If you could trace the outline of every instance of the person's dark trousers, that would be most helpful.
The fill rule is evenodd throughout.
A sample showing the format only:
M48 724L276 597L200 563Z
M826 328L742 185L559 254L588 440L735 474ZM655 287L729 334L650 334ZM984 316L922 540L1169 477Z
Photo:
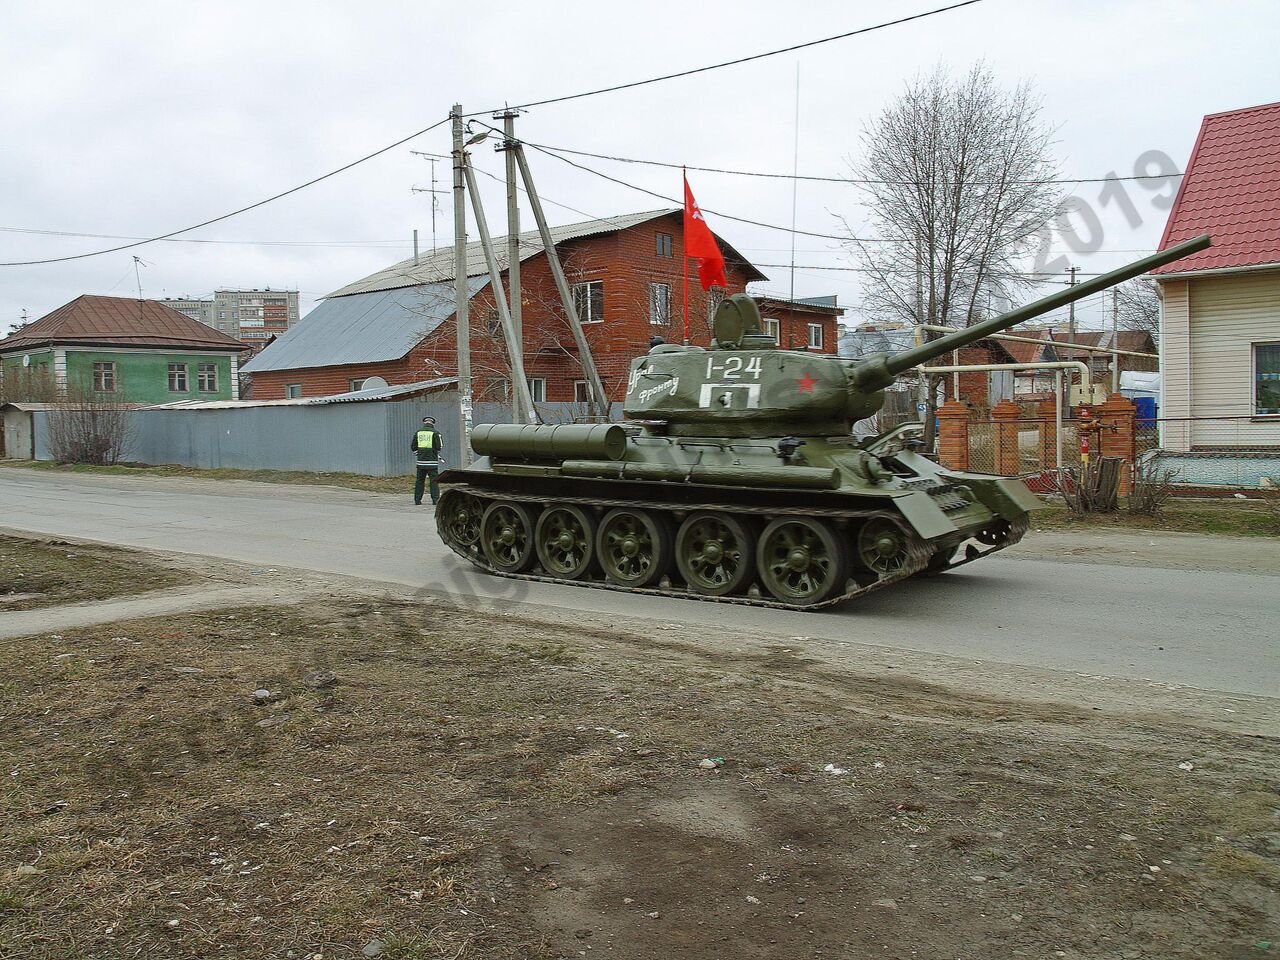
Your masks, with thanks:
M439 494L437 480L438 466L424 466L418 465L416 469L414 492L414 505L421 505L424 491L424 481L429 481L429 489L430 499L433 504L438 501Z

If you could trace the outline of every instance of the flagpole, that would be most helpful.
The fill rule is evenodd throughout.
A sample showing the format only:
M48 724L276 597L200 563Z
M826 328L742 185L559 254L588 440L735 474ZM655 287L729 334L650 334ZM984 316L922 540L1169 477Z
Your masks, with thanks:
M684 167L682 165L682 176L685 200L685 209L682 219L682 263L683 285L683 345L689 345L689 310L688 299L689 295L687 243L688 235L684 225L687 221L688 215L688 203L687 198L688 192L687 175Z

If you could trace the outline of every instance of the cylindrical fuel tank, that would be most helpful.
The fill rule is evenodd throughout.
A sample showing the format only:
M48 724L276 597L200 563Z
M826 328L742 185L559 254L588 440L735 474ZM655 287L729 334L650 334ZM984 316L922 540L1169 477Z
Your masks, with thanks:
M600 458L612 461L622 459L626 449L626 433L619 424L523 425L513 424L485 424L474 427L472 434L472 448L478 455L495 457L500 459L559 460L570 458Z
M562 463L561 472L569 476L637 480L678 482L749 487L780 487L804 489L836 489L839 485L839 471L833 468L821 468L801 466L758 466L746 467L697 465L685 466L644 462L619 464L576 460L570 460Z

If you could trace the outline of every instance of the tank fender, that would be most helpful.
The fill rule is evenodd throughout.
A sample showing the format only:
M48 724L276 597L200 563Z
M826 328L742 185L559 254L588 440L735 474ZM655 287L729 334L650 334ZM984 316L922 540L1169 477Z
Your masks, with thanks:
M917 491L893 496L893 502L905 519L921 537L927 540L952 534L958 529L955 524L934 501L926 491Z

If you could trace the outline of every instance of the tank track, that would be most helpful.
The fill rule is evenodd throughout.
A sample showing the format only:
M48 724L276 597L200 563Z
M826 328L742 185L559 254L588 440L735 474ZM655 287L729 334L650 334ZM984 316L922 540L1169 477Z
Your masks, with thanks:
M908 559L899 572L881 576L868 584L859 584L852 577L847 583L853 587L819 602L802 604L790 603L766 596L763 592L717 596L703 594L677 586L631 587L614 583L601 575L595 578L567 579L536 573L513 573L494 568L479 549L460 549L437 525L441 538L455 554L487 573L508 579L612 590L618 592L799 611L813 611L827 608L876 591L926 571L933 553L928 544L913 533L896 512L775 506L755 507L711 502L674 506L660 502L557 495L553 502L600 508L628 507L667 512L720 511L734 514L806 516L837 520L886 519L903 529L910 545ZM963 558L935 568L932 573L946 572L998 551L1019 541L1027 530L1027 518L1012 522L1009 536L1001 544L982 546L968 544ZM546 505L547 497L505 491L490 491L465 483L453 483L441 490L466 493L482 501L505 500Z

